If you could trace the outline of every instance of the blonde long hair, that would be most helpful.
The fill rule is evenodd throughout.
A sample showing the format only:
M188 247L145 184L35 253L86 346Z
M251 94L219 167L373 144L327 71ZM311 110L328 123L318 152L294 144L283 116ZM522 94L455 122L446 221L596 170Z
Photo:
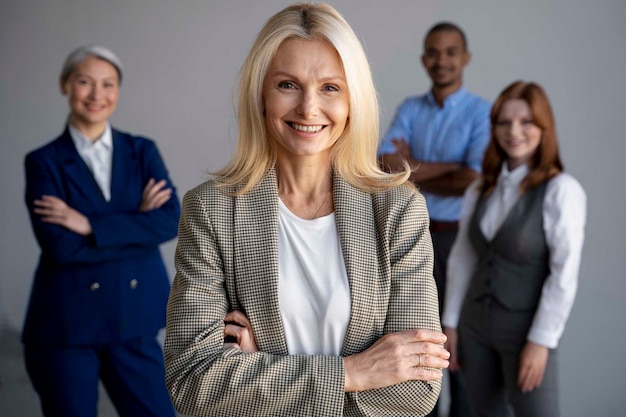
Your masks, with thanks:
M268 138L264 120L262 90L265 77L277 50L284 41L291 38L311 40L321 39L329 43L340 55L349 91L349 119L345 130L333 148L331 158L333 169L347 181L358 188L370 192L380 191L406 182L410 173L408 166L404 172L389 174L382 171L377 164L376 155L379 138L379 114L378 101L368 61L361 44L356 35L344 18L331 5L300 3L285 8L270 18L259 33L240 72L237 107L238 139L233 155L227 165L215 174L217 183L223 186L243 185L236 194L242 194L253 188L276 163L276 152Z

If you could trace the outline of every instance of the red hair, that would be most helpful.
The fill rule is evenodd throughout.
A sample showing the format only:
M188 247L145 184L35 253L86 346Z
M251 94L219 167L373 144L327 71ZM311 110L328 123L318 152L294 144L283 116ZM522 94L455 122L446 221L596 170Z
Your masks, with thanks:
M524 100L530 108L533 123L541 129L542 135L540 143L529 163L529 173L520 185L520 193L524 193L528 189L532 188L562 172L563 168L559 155L558 144L553 113L546 93L538 84L530 82L516 81L504 89L496 100L491 111L491 138L485 153L482 168L482 184L481 189L485 194L490 194L495 186L503 164L507 159L507 155L497 142L495 134L495 128L503 103L509 100Z

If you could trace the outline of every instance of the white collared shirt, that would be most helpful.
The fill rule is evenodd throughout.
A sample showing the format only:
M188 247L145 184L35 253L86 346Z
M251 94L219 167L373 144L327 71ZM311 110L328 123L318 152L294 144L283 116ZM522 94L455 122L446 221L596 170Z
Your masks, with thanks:
M110 201L111 193L111 186L112 164L113 152L112 131L109 123L107 122L104 132L100 137L93 141L69 123L69 133L79 154L93 175L106 201Z
M539 304L527 337L528 341L551 348L557 347L575 298L583 242L586 217L586 194L577 180L567 173L561 173L549 181L543 203L543 214L544 230L550 255L549 262L550 273L543 286ZM468 237L468 228L479 194L479 179L466 190L460 221L459 231L448 261L447 281L443 316L442 321L445 327L457 328L462 306L473 273L477 258ZM484 217L480 221L480 228L487 239L491 240L499 229L508 213L519 198L519 185L529 171L525 164L510 172L504 164L494 191L487 201Z

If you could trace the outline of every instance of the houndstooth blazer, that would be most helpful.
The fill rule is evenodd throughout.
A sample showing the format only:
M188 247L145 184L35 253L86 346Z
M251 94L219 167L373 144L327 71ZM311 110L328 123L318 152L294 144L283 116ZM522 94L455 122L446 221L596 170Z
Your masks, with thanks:
M261 183L247 194L232 196L233 189L218 189L211 180L187 192L184 198L175 257L176 273L168 302L165 346L166 380L173 402L180 413L195 416L289 416L422 416L431 410L440 392L440 382L411 381L385 388L355 393L344 393L344 370L342 357L289 355L279 309L278 290L278 190L275 172L271 170ZM436 289L432 274L433 252L428 226L428 214L423 197L411 187L403 186L372 194L360 191L335 174L333 181L333 193L336 221L349 281L351 298L351 315L341 356L348 356L365 350L384 334L411 328L440 329ZM235 349L223 350L224 315L235 309L243 311L251 322L259 353L244 353Z

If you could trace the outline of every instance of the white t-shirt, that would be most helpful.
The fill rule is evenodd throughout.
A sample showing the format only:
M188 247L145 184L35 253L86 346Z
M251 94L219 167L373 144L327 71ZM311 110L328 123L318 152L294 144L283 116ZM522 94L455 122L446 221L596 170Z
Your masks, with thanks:
M334 213L311 220L301 219L291 212L279 198L279 301L289 354L320 355L329 355L340 356L350 317L351 303L348 279L336 225Z

